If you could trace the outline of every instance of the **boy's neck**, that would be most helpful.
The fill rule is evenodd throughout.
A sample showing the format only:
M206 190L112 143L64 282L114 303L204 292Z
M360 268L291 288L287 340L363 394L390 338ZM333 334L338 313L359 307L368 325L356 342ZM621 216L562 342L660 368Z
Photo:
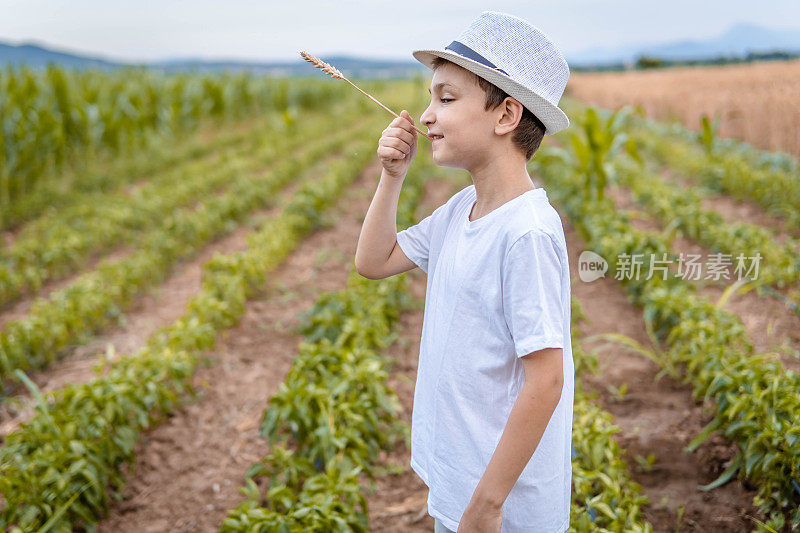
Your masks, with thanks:
M470 220L475 220L485 215L516 197L530 190L537 188L531 179L524 162L520 162L519 158L500 157L469 171L475 186L477 198L470 216Z

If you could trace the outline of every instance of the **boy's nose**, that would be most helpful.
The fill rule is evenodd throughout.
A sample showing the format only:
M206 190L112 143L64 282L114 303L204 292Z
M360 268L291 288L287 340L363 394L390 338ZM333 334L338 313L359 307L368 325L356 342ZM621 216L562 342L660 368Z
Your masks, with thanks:
M420 120L424 125L429 126L429 125L434 123L433 116L433 115L430 111L430 105L423 113L420 118Z

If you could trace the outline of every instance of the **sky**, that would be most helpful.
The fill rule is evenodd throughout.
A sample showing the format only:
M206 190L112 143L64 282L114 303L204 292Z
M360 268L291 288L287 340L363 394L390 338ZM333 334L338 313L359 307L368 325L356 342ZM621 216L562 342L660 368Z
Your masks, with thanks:
M483 10L501 11L523 18L544 32L565 55L598 46L607 47L629 44L645 44L715 37L736 23L747 22L777 29L800 27L800 0L763 0L755 10L752 0L673 0L669 2L646 0L509 0L490 2L467 0L332 0L276 1L230 0L220 1L198 0L0 0L0 40L13 44L29 41L66 51L128 62L149 61L172 58L229 59L260 61L289 61L298 58L302 49L317 56L350 55L372 58L413 60L411 50L442 47L451 42Z

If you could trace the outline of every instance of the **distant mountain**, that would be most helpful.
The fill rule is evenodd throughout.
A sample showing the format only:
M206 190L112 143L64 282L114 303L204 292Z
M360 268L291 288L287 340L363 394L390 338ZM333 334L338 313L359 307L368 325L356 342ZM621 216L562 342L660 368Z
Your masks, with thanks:
M135 66L143 66L167 72L194 71L213 72L246 70L254 73L281 76L319 76L319 70L301 58L299 52L295 61L264 62L226 60L221 61L187 58L165 60L146 63L136 63L117 61L62 52L33 43L13 45L0 42L0 68L10 64L19 65L23 64L36 68L44 68L50 62L67 67L79 69L114 69ZM328 56L321 59L336 67L349 77L367 77L386 78L411 76L428 69L415 60L401 61L366 59L348 56Z
M723 56L744 56L749 52L761 52L779 50L790 52L800 52L800 29L786 30L774 30L747 23L741 23L733 26L721 35L715 38L703 40L687 40L675 42L648 44L638 44L615 47L595 47L578 52L564 55L570 66L583 66L616 63L633 63L640 55L675 60L692 60Z
M232 71L247 70L255 73L282 76L318 76L320 71L315 67L302 59L298 52L296 61L271 62L227 61L211 61L199 59L175 59L153 62L148 66L171 72L192 70L215 71L234 70ZM360 58L349 56L324 56L322 60L334 66L341 71L348 77L366 77L387 78L412 76L417 73L422 72L428 69L415 60L410 61L382 60Z
M19 65L26 65L38 68L45 67L49 61L65 67L105 69L116 68L122 64L96 57L84 56L53 50L32 42L17 45L7 44L0 42L0 66L4 67L8 64Z

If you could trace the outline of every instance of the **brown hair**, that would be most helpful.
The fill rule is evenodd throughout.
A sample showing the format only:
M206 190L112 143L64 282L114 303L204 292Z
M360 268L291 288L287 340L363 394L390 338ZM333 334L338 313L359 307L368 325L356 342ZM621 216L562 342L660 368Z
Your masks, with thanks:
M530 160L541 144L546 129L543 123L527 108L523 106L523 114L517 126L512 133L512 143L525 154L526 160ZM493 109L499 106L509 95L500 88L481 77L467 70L474 78L485 94L485 111ZM434 57L432 64L433 71L446 63L455 64L449 60L439 57Z

